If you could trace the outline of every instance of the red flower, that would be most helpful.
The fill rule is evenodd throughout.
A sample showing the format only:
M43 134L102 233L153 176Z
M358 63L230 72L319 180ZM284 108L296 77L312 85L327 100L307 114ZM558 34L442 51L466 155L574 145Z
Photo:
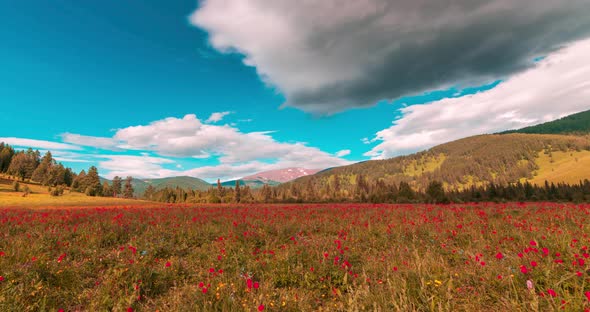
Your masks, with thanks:
M588 301L590 301L590 291L587 291L586 293L585 291L585 295Z
M263 311L265 308L265 306L261 304L261 305L258 306L258 311Z
M547 291L547 295L548 293L551 297L555 297L557 296L556 292L552 289L548 289Z
M501 252L499 252L496 254L496 258L499 260L503 259L504 256L503 255Z
M523 274L527 274L528 272L528 270L526 266L522 265L520 266L520 270Z
M133 308L129 307L127 310L127 312L133 312L134 311Z
M169 261L167 261L165 265L165 267L170 267L171 266L171 262Z
M202 293L206 294L208 290L206 287L203 287L202 289Z
M251 289L253 287L253 283L252 279L247 279L247 288Z
M580 266L584 266L585 262L584 259L580 258L579 260L578 258L578 265Z
M531 263L530 263L532 267L536 267L538 265L536 261L531 261Z
M531 246L537 246L537 243L535 241L531 240L530 243Z
M66 254L64 253L61 255L60 255L57 261L59 263L61 263L66 256Z
M259 282L254 282L253 284L253 288L258 289L259 287Z
M2 276L0 276L0 282L4 281L4 277Z

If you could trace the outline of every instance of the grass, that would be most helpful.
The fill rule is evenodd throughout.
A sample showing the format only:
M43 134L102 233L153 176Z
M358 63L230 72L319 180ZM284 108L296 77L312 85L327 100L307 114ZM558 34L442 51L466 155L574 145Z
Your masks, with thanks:
M534 204L412 205L364 205L334 204L318 205L164 206L148 208L44 209L0 209L0 311L72 311L81 310L104 311L310 311L554 311L583 311L590 308L589 224L590 205L538 203Z
M550 154L552 155L541 153L535 162L539 167L536 176L529 182L540 185L543 185L546 180L550 182L558 183L565 182L571 184L576 184L585 179L590 179L590 151L569 152L555 151Z
M416 177L420 176L425 173L432 172L439 168L444 162L446 158L445 154L441 153L437 156L433 157L423 156L418 160L411 160L409 165L405 166L403 174L412 177Z
M5 176L0 176L0 207L9 208L7 207L34 208L65 207L104 206L144 205L148 202L129 199L102 197L90 197L83 194L66 190L63 196L56 197L49 195L48 188L35 183L25 182L19 182L22 191L27 185L32 192L25 197L23 191L15 192L12 185L13 181Z

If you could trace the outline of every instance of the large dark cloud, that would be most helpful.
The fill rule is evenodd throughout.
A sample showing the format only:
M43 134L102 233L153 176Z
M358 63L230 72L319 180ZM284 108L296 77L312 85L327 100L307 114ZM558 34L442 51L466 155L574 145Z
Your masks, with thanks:
M328 0L320 1L206 0L191 17L192 23L209 31L212 46L222 51L238 51L245 55L245 63L255 67L263 80L281 90L287 98L287 104L310 112L331 113L354 107L373 105L379 101L459 84L475 84L505 77L533 65L533 58L545 55L567 44L590 35L590 0L445 0L390 1L386 0Z

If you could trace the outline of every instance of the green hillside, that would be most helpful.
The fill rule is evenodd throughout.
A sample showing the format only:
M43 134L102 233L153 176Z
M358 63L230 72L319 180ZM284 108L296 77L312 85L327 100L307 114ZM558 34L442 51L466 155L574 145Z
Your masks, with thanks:
M274 181L249 180L243 180L242 179L238 180L241 186L248 186L252 189L257 189L262 188L266 183L270 186L276 186L282 183ZM229 181L220 182L223 187L235 187L236 184L236 180L231 180ZM212 186L216 186L218 184L214 183L213 182Z
M590 110L575 114L553 121L517 130L514 130L503 132L504 134L515 133L538 134L579 134L590 133Z
M132 183L134 191L135 196L141 197L150 184L156 189L161 189L166 187L170 188L174 188L179 187L185 189L189 189L205 191L211 187L211 184L201 179L187 176L181 176L177 177L173 177L154 179L144 179L134 178ZM101 178L102 181L107 181L110 185L113 181Z

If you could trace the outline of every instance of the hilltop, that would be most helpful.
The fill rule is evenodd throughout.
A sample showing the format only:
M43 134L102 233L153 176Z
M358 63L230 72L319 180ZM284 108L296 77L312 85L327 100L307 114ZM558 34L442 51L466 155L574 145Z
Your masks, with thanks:
M515 133L538 134L581 134L590 133L590 110L567 116L563 118L553 121L525 128L503 132L505 134Z

